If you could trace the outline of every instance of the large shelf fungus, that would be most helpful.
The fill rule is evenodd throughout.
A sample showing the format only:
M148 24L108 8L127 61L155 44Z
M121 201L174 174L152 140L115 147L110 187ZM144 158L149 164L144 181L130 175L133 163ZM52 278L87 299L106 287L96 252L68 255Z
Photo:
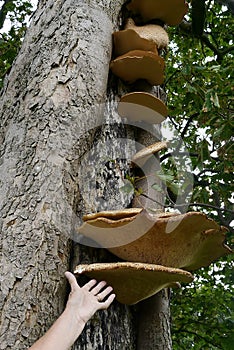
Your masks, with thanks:
M192 274L183 270L150 264L125 262L119 262L117 263L99 263L79 265L75 268L74 273L77 275L84 274L99 281L100 280L105 280L108 284L112 286L117 300L121 303L130 305L135 304L157 293L164 288L177 284L181 282L187 283L192 282L193 278Z
M169 41L168 35L166 31L159 25L151 24L143 26L136 26L133 20L130 18L128 20L124 30L115 32L113 34L114 47L114 51L115 57L123 55L133 50L138 50L149 51L153 52L157 54L159 49L164 49L168 47Z
M112 211L111 219L108 212L103 212L93 218L89 216L79 230L80 233L94 240L101 246L108 248L108 250L117 256L127 261L150 263L166 266L186 269L192 271L208 265L212 262L225 255L231 253L231 249L224 244L226 228L220 226L213 220L207 218L205 214L197 212L189 212L185 214L162 213L162 214L153 215L145 210L138 209L129 216L124 217L123 212L119 220L117 210L115 218Z
M132 0L126 7L135 15L139 15L144 22L146 22L154 19L158 19L167 24L171 26L174 26L179 24L188 10L188 3L184 0L163 0L165 1L157 0Z
M114 74L120 78L128 83L133 83L138 80L141 79L147 80L151 85L159 85L163 83L164 79L164 74L165 64L163 59L155 53L148 51L138 50L134 50L118 57L110 63L110 68Z
M118 112L121 117L125 117L133 122L138 121L144 121L150 124L158 124L162 122L168 114L168 110L165 104L159 99L153 95L149 93L143 92L131 92L122 96L118 105Z

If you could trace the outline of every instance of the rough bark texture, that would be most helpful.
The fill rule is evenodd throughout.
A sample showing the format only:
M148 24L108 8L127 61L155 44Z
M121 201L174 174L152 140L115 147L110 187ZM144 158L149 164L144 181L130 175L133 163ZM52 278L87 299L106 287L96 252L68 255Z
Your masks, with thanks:
M94 197L92 183L82 176L83 160L97 140L110 138L114 157L120 150L118 138L132 137L132 131L122 125L114 110L115 102L119 92L110 78L108 90L107 85L112 46L111 41L111 34L119 26L119 16L124 0L41 0L25 39L22 48L7 80L1 97L0 110L0 159L1 265L0 310L1 327L0 332L0 349L25 349L44 333L63 310L68 290L63 273L78 263L97 261L113 261L117 259L102 249L91 248L74 243L75 229L81 222L82 214L92 211L125 207L130 204L130 198L117 190L128 168L126 160L117 163L108 161L100 171L98 178L99 195ZM89 322L74 349L124 349L129 350L136 349L136 342L135 307L127 307L116 302L107 311L99 313ZM134 147L128 144L121 149L128 158ZM117 125L100 127L111 119L115 120ZM107 154L104 149L103 157Z
M170 312L168 290L163 290L156 295L140 303L139 304L138 314L142 316L139 318L138 331L138 336L137 349L141 350L150 349L170 350L172 347L170 332Z

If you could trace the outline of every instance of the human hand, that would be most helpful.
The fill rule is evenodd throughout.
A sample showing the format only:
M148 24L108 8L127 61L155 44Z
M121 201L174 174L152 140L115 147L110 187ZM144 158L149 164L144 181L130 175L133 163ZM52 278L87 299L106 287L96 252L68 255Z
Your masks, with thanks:
M103 281L98 283L96 280L91 280L82 287L79 286L75 277L72 273L67 271L65 275L69 282L71 287L71 291L69 297L66 307L69 310L74 313L74 315L77 319L82 321L86 323L94 314L98 310L107 309L113 301L116 295L110 292L114 289L110 286L106 286L106 282ZM108 296L108 298L103 302L102 300Z

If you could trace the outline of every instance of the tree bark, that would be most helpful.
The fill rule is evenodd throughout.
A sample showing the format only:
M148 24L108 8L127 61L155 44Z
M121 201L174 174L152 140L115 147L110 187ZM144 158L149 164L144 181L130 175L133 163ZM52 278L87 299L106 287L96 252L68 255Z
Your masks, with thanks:
M152 297L139 303L139 307L138 311L139 315L138 336L137 349L141 350L148 349L153 349L168 350L172 349L171 337L170 328L170 309L169 300L168 289L164 289Z
M75 243L76 229L82 222L82 215L90 211L121 208L130 204L130 198L117 191L127 169L127 163L123 161L120 169L115 167L110 169L110 163L102 173L99 184L103 192L103 200L94 197L90 183L82 177L82 171L84 155L91 150L97 140L108 136L112 141L113 155L118 154L118 137L128 138L132 131L123 127L114 109L118 95L116 86L109 79L109 88L107 88L112 46L111 33L118 28L121 9L124 0L96 0L45 0L41 0L35 13L19 54L2 91L0 109L0 161L1 265L0 306L1 327L0 332L0 350L26 349L45 332L63 310L69 290L64 277L64 272L79 263L98 261L115 261L116 258L102 249L91 248ZM136 331L135 316L136 308L124 306L115 302L107 311L98 313L87 325L82 335L74 346L73 349L136 349ZM111 119L117 122L117 126L100 126ZM123 151L128 156L132 151L132 145L127 144ZM111 172L111 182L106 180ZM89 196L85 197L89 188L91 189ZM114 191L108 194L113 187Z

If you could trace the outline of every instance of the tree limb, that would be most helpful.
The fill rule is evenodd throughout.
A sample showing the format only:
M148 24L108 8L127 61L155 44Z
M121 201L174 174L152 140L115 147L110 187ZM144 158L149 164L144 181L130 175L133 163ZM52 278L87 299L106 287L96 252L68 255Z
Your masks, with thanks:
M209 37L207 33L203 33L199 38L205 45L212 50L215 56L216 54L217 58L217 62L221 63L223 59L226 54L232 51L234 51L234 46L230 46L225 48L221 50L216 47L209 39ZM183 32L190 36L194 35L193 34L192 29L192 24L189 22L185 20L184 20L180 23L179 27Z
M143 193L140 195L143 196L152 201L157 202L155 203L159 204L165 208L170 208L175 206L176 208L179 207L189 206L187 207L196 206L208 208L214 209L218 211L222 211L232 213L234 216L234 211L226 208L221 208L210 204L200 203L193 203L187 204L189 203L176 204L166 205L162 203L159 202Z
M8 4L13 3L13 0L5 0L1 8L0 13L0 28L1 30L3 26L8 12L9 11L8 8Z

